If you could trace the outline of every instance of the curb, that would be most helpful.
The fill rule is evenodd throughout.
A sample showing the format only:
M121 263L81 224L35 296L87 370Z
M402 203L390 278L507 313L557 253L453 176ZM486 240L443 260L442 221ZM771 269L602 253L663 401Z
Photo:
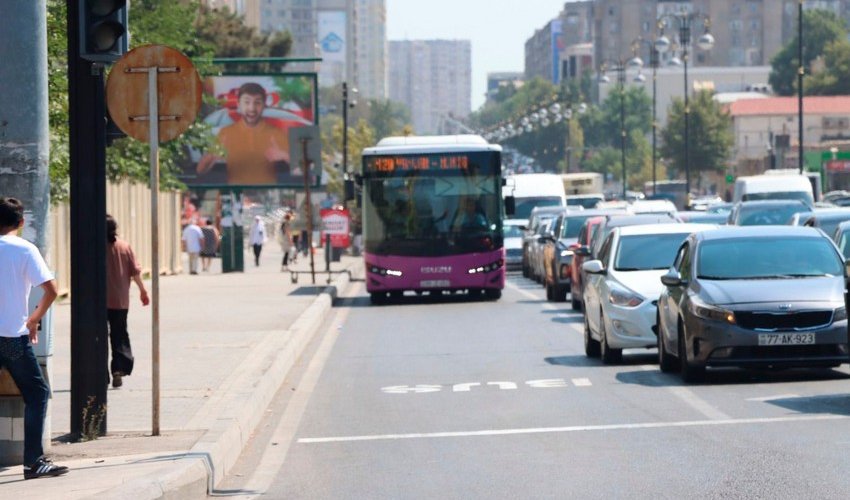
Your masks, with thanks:
M173 455L162 469L93 495L89 498L111 498L139 500L205 498L236 462L272 400L293 366L298 360L306 347L319 331L339 291L345 290L350 284L350 273L342 273L321 292L287 330L272 332L263 339L261 349L255 349L233 372L240 372L231 387L216 403L222 410L212 416L212 425L188 452ZM355 274L363 263L357 263L348 270Z

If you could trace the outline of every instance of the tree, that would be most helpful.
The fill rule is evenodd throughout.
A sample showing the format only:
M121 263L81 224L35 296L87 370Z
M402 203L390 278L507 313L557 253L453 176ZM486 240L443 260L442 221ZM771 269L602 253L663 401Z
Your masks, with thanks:
M390 136L401 135L405 126L410 124L410 113L408 109L404 104L389 100L377 100L373 99L368 102L369 116L369 124L374 130L374 136L379 139Z
M713 98L711 92L703 91L696 94L690 101L689 142L689 151L690 173L696 173L711 171L723 171L733 143L730 115ZM662 145L660 151L661 155L669 159L671 163L680 173L684 172L685 159L684 136L685 122L684 103L683 99L674 99L669 112L667 125L661 132Z
M839 39L829 44L825 49L823 57L823 70L814 73L804 87L804 92L809 95L845 95L850 94L850 42L845 39Z
M824 54L826 47L833 42L847 38L847 30L843 20L830 11L815 9L803 12L802 27L805 39L803 46L803 66L808 68L815 59ZM798 38L796 34L774 57L771 61L772 69L769 80L771 86L778 95L787 96L794 95L796 91L797 74L799 65L798 52Z
M69 170L70 166L68 124L69 120L68 82L67 73L67 35L66 30L67 6L64 0L48 0L47 6L48 68L48 106L50 149L49 169L51 197L52 201L61 201L67 199L69 191Z

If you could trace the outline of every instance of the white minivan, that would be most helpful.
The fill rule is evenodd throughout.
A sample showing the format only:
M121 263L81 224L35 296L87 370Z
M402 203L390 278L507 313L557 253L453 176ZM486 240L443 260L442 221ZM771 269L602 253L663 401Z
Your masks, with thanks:
M736 180L733 198L734 202L758 200L785 199L792 199L802 201L810 206L814 204L812 184L807 176L795 174L787 175L761 175L740 177Z
M537 207L557 206L566 206L566 194L561 177L557 174L543 173L534 173L532 174L515 174L507 177L503 191L505 197L512 196L515 201L515 212L508 218L522 220L528 220L532 210Z

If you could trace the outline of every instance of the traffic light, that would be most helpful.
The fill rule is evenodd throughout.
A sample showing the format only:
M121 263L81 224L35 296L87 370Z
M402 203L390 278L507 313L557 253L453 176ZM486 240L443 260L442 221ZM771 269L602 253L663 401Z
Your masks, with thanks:
M79 53L81 58L95 62L113 62L120 58L128 49L128 11L127 0L80 0L79 11Z

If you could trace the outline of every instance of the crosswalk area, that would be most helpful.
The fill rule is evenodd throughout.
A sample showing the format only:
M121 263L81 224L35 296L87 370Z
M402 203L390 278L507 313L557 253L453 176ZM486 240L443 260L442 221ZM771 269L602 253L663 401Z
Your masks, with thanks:
M459 383L450 385L432 384L398 385L382 387L380 391L386 394L421 394L442 392L463 393L498 390L503 391L521 390L526 389L532 390L537 389L551 389L575 387L590 387L593 383L587 378L573 378L568 380L563 378L555 378L551 379L542 379L530 380L522 382L506 381L470 382Z

